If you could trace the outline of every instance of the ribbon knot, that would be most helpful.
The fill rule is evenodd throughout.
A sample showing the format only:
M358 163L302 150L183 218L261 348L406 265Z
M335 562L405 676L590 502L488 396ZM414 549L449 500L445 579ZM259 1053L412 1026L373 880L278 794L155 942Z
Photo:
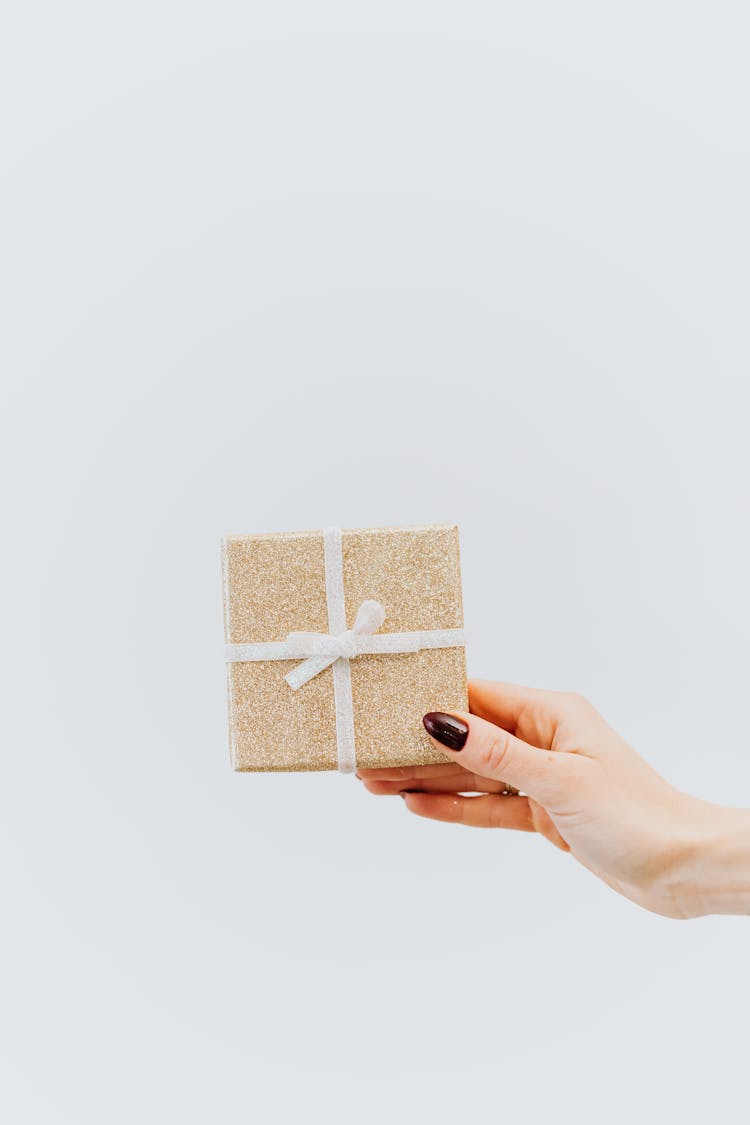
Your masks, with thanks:
M328 634L301 632L292 632L287 635L285 642L291 646L302 645L306 646L311 655L284 677L287 682L295 691L339 659L350 660L361 654L359 638L370 636L378 630L385 620L385 608L376 600L366 600L359 606L353 627L338 634Z
M353 659L357 654L356 633L352 629L347 631L332 639L335 643L335 647L338 658Z

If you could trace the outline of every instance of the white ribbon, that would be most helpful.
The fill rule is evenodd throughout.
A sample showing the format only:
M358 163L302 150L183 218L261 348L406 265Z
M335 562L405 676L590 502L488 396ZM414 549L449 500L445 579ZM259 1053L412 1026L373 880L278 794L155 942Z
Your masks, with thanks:
M297 690L326 668L332 665L338 761L339 771L351 774L356 768L353 703L351 683L350 661L361 655L410 653L428 649L463 646L464 638L463 629L428 630L374 635L386 618L385 608L378 601L366 600L360 605L352 629L346 629L342 541L341 528L327 528L324 532L324 563L329 632L325 634L306 632L290 632L284 641L226 645L227 662L306 659L284 677L293 690Z

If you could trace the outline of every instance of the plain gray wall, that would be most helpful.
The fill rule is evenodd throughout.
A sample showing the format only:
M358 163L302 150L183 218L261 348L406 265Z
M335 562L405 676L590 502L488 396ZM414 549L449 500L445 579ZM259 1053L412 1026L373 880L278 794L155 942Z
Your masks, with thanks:
M635 1122L743 1120L747 1085L748 919L716 918L681 924L638 911L540 839L430 824L336 776L238 776L229 771L218 541L224 532L455 521L461 525L471 672L584 692L675 785L719 801L749 805L747 423L750 158L747 6L735 3L595 3L84 3L10 3L0 38L2 136L3 570L2 846L3 1114L12 1125L243 1122Z

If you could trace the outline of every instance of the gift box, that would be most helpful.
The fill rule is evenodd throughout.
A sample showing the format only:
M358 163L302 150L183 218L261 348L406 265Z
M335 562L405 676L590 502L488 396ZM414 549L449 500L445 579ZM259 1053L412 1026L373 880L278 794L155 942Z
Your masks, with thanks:
M447 759L431 742L422 727L422 715L431 710L467 710L467 698L458 530L454 525L425 526L229 536L223 542L224 602L231 762L239 771L310 771L436 763Z

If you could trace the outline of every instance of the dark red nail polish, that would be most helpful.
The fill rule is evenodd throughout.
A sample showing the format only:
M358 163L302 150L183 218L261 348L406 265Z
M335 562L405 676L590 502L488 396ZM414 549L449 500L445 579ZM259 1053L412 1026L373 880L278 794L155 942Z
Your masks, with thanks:
M442 744L455 751L460 751L465 745L469 731L468 725L459 719L445 713L434 712L426 714L423 718L423 724L428 734Z

